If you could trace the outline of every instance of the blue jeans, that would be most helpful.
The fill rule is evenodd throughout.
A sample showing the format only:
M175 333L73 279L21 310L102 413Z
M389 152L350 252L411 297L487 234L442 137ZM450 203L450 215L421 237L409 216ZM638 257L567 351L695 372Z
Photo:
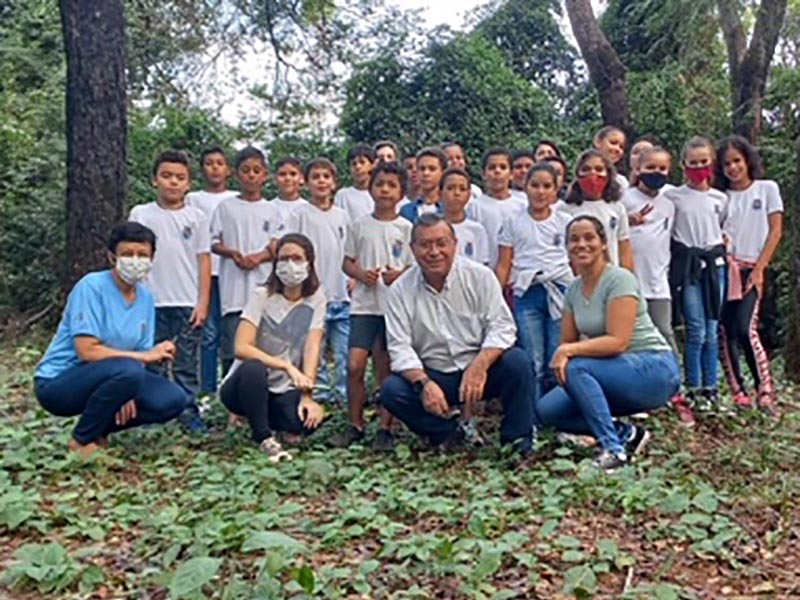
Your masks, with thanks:
M680 372L677 356L671 351L634 353L630 352L607 358L595 358L577 357L570 360L567 367L566 384L552 390L536 403L535 417L540 425L553 427L559 430L582 435L589 434L594 436L604 449L621 453L630 426L615 422L613 418L653 410L665 405L680 387Z
M35 383L35 395L44 409L57 416L80 416L73 432L73 439L84 445L93 442L113 432L146 424L166 422L180 415L187 403L187 395L180 386L145 369L141 363L131 358L112 358L104 360L84 363L70 369L51 379L36 378ZM122 427L115 424L115 416L122 406L131 400L136 402L137 416Z
M217 391L218 379L221 319L222 320L219 290L218 277L214 276L211 281L210 300L208 317L203 329L202 338L200 370L201 374L201 393L212 394Z
M321 353L317 381L320 388L318 396L320 401L327 402L339 402L344 403L347 399L348 342L350 333L350 304L346 302L332 302L327 305L326 324L326 343ZM329 347L333 357L333 364L329 373L329 366L326 360L326 351Z
M501 424L501 444L515 443L523 453L531 450L533 441L532 412L533 379L532 364L526 353L519 348L512 348L505 351L489 370L484 393L485 398L501 397L504 412ZM412 384L401 375L393 374L383 383L380 393L381 402L389 412L404 423L416 434L427 437L435 444L440 444L456 431L458 423L456 419L446 419L430 413L424 408L420 395L414 391ZM441 387L449 405L454 406L459 404L459 389L464 371L446 373L426 368L427 376Z
M196 399L199 391L199 352L201 340L202 330L191 327L190 318L193 311L193 307L157 307L156 312L156 343L168 340L174 341L176 348L176 356L171 365L167 363L148 365L148 369L167 378L171 374L173 380L184 389L189 399L187 407L197 413Z
M718 334L719 323L717 315L707 315L703 300L704 292L702 283L685 285L682 295L682 307L686 325L685 365L686 377L686 383L689 388L707 388L716 389L718 385L718 373L719 357ZM719 266L721 294L724 298L725 282L725 268Z
M524 295L515 299L514 310L514 315L519 334L519 344L532 357L536 381L534 397L536 401L556 385L555 375L549 365L558 346L560 338L560 320L556 320L551 317L548 307L548 293L545 287L539 283L530 287Z

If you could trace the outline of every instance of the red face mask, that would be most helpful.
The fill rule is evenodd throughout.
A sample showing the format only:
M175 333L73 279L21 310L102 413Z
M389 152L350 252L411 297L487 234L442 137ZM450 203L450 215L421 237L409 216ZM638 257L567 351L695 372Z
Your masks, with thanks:
M690 182L696 185L701 185L707 181L711 181L713 174L713 167L709 165L704 167L685 167L684 170L686 176Z
M607 186L608 180L607 176L597 175L593 175L579 177L578 182L581 189L586 196L592 199L597 199L601 198Z

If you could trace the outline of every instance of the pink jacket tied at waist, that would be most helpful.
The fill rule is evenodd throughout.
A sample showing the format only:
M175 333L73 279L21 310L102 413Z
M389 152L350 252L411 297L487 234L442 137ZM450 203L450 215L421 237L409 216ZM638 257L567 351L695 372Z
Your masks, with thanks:
M727 255L728 269L728 301L737 301L743 299L743 288L746 283L742 281L741 272L744 269L752 269L756 266L755 262L736 259L730 254Z

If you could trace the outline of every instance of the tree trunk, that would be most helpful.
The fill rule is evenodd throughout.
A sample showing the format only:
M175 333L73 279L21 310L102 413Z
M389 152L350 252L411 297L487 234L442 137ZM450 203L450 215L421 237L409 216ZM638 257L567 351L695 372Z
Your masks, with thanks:
M787 0L763 0L758 8L752 37L748 46L746 42L746 34L738 11L739 5L738 0L717 0L720 22L728 51L731 83L732 105L732 125L735 132L756 143L763 128L762 113L762 103L766 88L767 77L782 26L787 7Z
M791 291L789 316L785 338L786 342L784 353L785 361L785 367L784 371L787 378L795 383L800 383L800 252L791 252L791 284L787 286ZM793 193L787 197L792 198L788 214L789 242L792 248L797 248L800 243L800 137L795 144L796 169Z
M111 228L122 219L126 195L127 130L126 63L123 0L59 0L67 61L66 123L67 130L67 266L65 283L67 290L84 274L107 266L106 244Z
M616 52L600 28L593 12L590 0L566 0L566 6L572 30L589 71L590 78L599 95L602 115L605 123L617 126L630 133L631 125L626 86L626 69Z

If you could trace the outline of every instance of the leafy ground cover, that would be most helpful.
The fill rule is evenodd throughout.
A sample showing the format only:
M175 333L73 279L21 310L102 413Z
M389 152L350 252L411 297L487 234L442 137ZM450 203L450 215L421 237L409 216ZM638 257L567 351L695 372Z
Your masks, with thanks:
M298 598L486 599L535 598L787 598L800 596L800 416L792 388L783 388L784 413L777 423L758 414L706 416L694 431L685 430L668 411L646 421L656 436L643 460L610 477L590 467L586 451L560 446L549 437L542 442L538 460L516 467L494 447L453 455L437 454L405 433L395 453L377 457L366 447L344 451L325 448L326 435L344 424L343 415L336 413L319 437L300 450L292 462L273 466L248 443L246 431L226 429L224 411L216 405L210 413L219 430L208 440L191 440L172 425L116 435L109 451L85 463L65 451L71 424L45 415L31 398L31 373L39 351L25 348L4 351L0 376L0 596L15 598Z

